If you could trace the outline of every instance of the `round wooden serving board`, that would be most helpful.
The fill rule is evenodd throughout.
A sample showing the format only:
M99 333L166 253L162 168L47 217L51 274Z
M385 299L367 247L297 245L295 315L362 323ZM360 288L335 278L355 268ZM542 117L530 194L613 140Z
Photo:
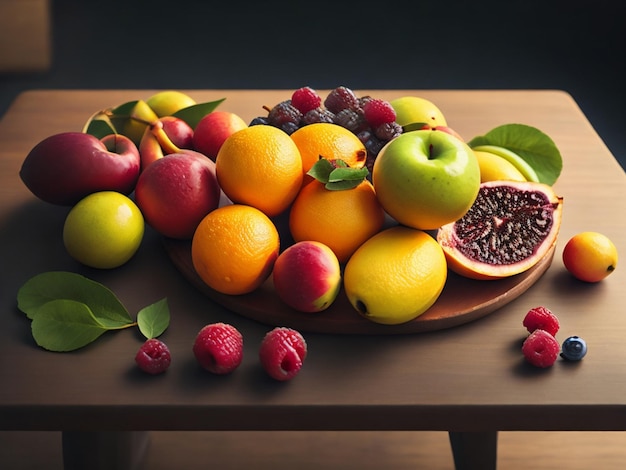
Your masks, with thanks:
M555 247L531 269L515 276L499 280L487 281L478 281L465 278L450 272L442 294L431 308L414 320L398 325L383 325L375 323L359 315L349 302L342 288L336 300L327 310L317 313L304 313L291 309L280 300L275 292L270 278L258 289L251 293L237 296L222 294L208 287L195 272L191 257L191 242L165 239L164 244L169 257L180 272L194 285L209 298L233 312L268 325L289 327L305 332L340 334L410 334L444 329L460 325L482 318L518 297L533 285L551 265Z

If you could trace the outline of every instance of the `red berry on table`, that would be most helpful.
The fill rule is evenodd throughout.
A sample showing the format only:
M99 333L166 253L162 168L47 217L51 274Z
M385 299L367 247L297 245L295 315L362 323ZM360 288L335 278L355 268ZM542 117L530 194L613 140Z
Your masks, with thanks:
M309 87L303 87L294 91L291 98L291 104L303 114L303 115L312 110L320 107L322 102L321 98L316 91Z
M201 329L197 335L192 348L195 357L198 362L205 370L218 375L223 375L231 373L241 364L243 357L243 338L240 332L236 328L231 325L219 322L207 325Z
M372 128L376 128L384 124L395 122L396 118L396 114L394 109L389 102L381 99L371 99L363 105L363 110L365 118Z
M555 336L558 331L560 326L559 321L555 314L545 307L541 306L530 309L527 313L523 321L523 326L527 328L528 332L531 333L537 329L545 330L553 336Z
M544 330L536 329L527 337L522 346L522 352L526 360L531 364L540 368L546 368L552 366L558 358L561 348L559 343L552 334Z
M300 371L307 354L307 346L305 341L301 334L297 331L286 327L277 327L266 334L262 342L259 353L259 357L262 365L266 372L273 378L279 381L284 381L292 379Z
M165 372L169 368L171 361L171 355L169 349L162 341L155 338L147 340L138 351L135 357L135 360L140 369L148 374L155 375Z

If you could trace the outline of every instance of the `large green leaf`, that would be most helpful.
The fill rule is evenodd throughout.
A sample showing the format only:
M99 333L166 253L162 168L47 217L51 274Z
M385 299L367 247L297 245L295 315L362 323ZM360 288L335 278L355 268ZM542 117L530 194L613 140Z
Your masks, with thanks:
M563 165L561 153L554 142L547 134L536 128L528 125L514 123L499 126L491 130L484 135L475 137L468 143L471 148L484 145L492 145L505 148L517 154L529 164L536 172L540 182L550 185L554 184L560 175Z
M184 108L183 108L172 115L185 121L193 130L202 118L216 109L226 98L223 98L218 100L210 102L200 103Z

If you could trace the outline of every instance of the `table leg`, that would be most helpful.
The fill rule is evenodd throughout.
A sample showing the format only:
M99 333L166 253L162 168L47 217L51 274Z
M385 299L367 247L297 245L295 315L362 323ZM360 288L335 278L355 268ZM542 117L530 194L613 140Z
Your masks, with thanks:
M496 470L497 464L497 431L491 431L487 432L449 432L449 436L455 465L455 470Z
M140 468L149 444L149 432L93 432L63 431L62 438L64 470L106 470L110 469L129 470L136 470Z

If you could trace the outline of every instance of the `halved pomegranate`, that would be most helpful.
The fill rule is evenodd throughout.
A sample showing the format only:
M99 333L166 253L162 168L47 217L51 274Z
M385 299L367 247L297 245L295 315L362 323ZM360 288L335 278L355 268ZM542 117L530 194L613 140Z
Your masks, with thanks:
M481 184L477 198L467 213L457 221L441 227L437 234L437 240L443 248L450 269L458 274L469 278L486 280L506 277L521 273L532 267L547 254L556 241L561 222L563 199L556 195L552 187L541 183L527 182L492 181Z

